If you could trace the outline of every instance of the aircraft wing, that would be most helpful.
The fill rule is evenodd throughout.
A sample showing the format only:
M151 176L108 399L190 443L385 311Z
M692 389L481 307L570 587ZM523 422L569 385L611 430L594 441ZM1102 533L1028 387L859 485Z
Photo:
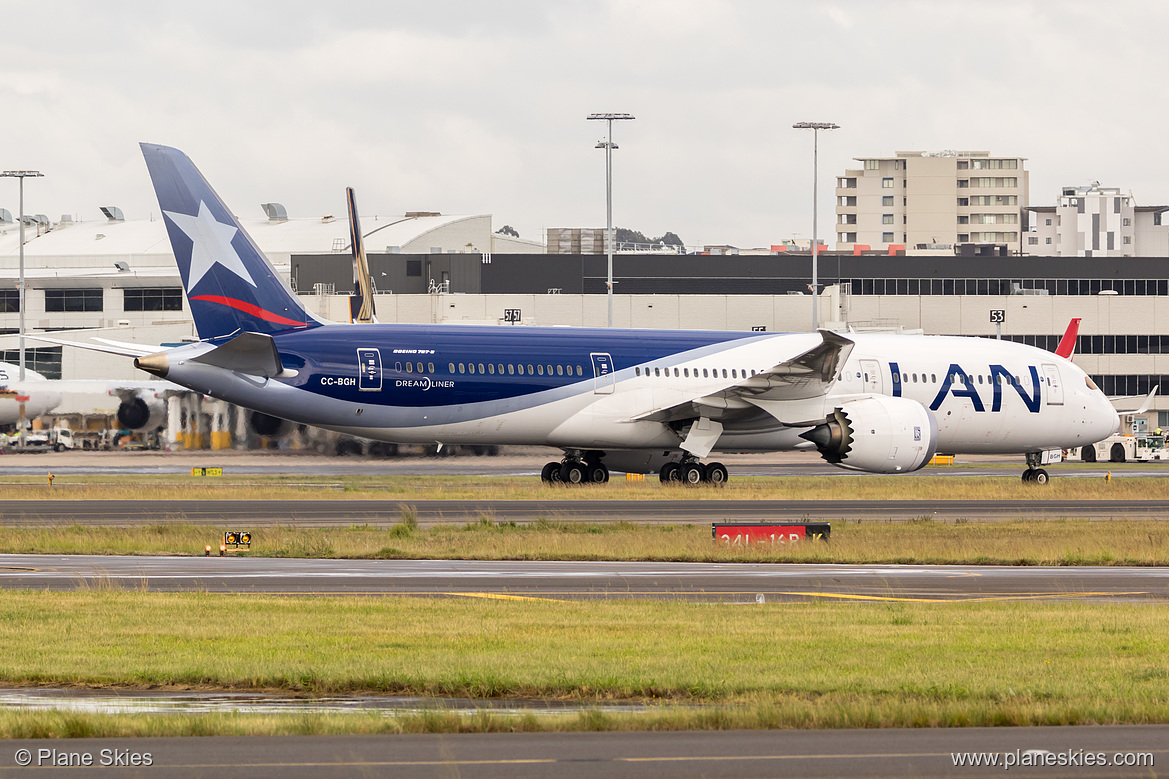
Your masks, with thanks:
M729 382L724 389L691 398L637 417L630 421L654 421L667 422L707 417L717 419L723 417L730 410L764 407L769 403L814 398L826 394L835 381L840 367L847 359L854 345L853 341L830 331L820 329L821 343L754 376Z
M1147 396L1132 396L1110 397L1109 400L1113 403L1130 400L1137 398L1144 398L1142 403L1137 409L1117 409L1117 414L1141 414L1146 412L1153 401L1159 389L1159 385L1155 385Z
M130 357L140 357L160 351L162 347L142 345L113 341L106 339L93 339L99 344L78 342L48 337L41 335L25 335L28 339L66 346L70 346L79 348Z

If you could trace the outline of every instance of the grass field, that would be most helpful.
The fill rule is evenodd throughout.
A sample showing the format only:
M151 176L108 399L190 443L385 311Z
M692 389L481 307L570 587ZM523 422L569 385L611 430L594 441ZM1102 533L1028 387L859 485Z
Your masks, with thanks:
M7 592L0 605L0 685L267 690L304 694L373 693L480 698L499 697L664 704L644 714L584 714L553 718L486 714L464 719L442 712L387 722L368 716L275 717L119 718L12 712L0 715L0 736L116 734L124 732L371 732L379 730L460 730L763 727L875 727L1169 722L1169 607L1155 604L1020 603L715 605L680 602L490 602L427 598L313 598L89 591L65 593Z
M335 558L533 560L631 560L791 562L1073 565L1169 565L1169 522L1121 520L1097 522L1082 520L1045 520L985 522L833 522L831 542L807 542L800 546L729 548L714 543L708 525L642 525L621 522L600 524L548 521L520 524L498 523L485 516L473 523L420 528L411 523L408 508L402 521L388 529L363 527L316 529L280 527L255 529L252 551L234 554L261 556ZM212 527L183 524L157 524L135 529L82 526L58 528L0 528L0 553L53 554L199 555L208 543L217 549L223 532Z
M1047 486L1024 484L1019 477L1022 468L1013 468L993 476L942 478L922 475L890 476L856 475L781 477L733 477L724 487L663 485L653 476L641 482L613 481L604 485L548 486L533 476L347 476L325 477L289 476L227 476L220 478L197 478L168 475L58 475L50 488L46 476L0 476L0 499L308 499L312 498L410 500L463 499L526 500L680 500L838 500L844 497L856 500L931 500L1012 499L1032 500L1169 499L1169 478L1126 476L1117 468L1111 481L1095 478L1054 478Z

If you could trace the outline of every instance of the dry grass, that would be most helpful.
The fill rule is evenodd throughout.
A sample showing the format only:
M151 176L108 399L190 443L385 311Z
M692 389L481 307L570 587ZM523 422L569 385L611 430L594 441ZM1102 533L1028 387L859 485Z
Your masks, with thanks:
M605 485L547 486L533 476L344 476L321 478L297 476L260 476L189 479L173 476L61 475L50 488L43 477L5 477L0 486L0 500L72 499L83 500L120 499L221 499L252 500L293 499L337 499L430 500L453 499L513 500L838 500L843 496L856 500L1090 500L1111 499L1134 500L1169 499L1169 479L1150 477L1125 477L1118 469L1110 483L1101 478L1060 478L1058 470L1050 484L1041 487L1020 482L1021 469L1002 469L1002 475L968 477L835 475L802 477L736 477L723 487L664 486L652 478L642 482L613 481Z
M638 560L854 563L928 563L1058 565L1169 565L1169 522L1128 520L1097 522L1082 520L1048 520L985 522L834 522L831 542L777 547L729 548L715 544L707 525L641 525L623 522L598 524L546 520L521 524L493 522L488 516L462 526L421 528L408 510L400 522L388 529L365 527L315 529L280 527L255 529L252 551L236 553L257 556L339 558L542 560ZM0 528L0 553L58 554L200 555L206 543L218 548L222 529L186 524L157 524L135 529L83 526L55 528Z

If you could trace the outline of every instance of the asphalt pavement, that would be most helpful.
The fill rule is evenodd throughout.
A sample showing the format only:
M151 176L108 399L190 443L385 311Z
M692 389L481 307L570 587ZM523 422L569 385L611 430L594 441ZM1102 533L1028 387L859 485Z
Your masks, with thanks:
M299 559L250 557L189 557L0 555L0 588L63 590L118 586L136 590L335 595L350 594L568 599L585 598L678 598L749 603L816 599L896 601L1075 599L1169 601L1169 568L1143 567L785 564L755 563L672 563L650 562Z
M1169 760L1169 725L1146 726L913 729L811 731L805 730L606 733L535 733L370 736L153 738L123 739L13 740L0 743L0 776L137 777L213 777L217 779L309 779L358 776L391 776L397 779L523 779L530 777L629 779L787 777L893 777L983 776L1038 777L1157 777L1157 766ZM959 767L954 764L970 752L988 753L984 759L998 759L999 767ZM51 768L51 762L81 761L88 755L93 767ZM113 769L99 764L116 759L126 764ZM133 759L150 766L129 766ZM32 762L22 769L17 762Z

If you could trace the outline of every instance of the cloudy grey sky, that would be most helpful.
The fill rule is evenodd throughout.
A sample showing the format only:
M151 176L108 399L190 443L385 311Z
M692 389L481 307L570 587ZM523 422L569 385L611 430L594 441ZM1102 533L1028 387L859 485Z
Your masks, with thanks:
M1169 6L1162 2L809 0L505 0L201 2L118 2L0 0L0 169L39 168L47 177L27 185L26 211L100 219L99 205L119 205L130 219L158 212L137 141L165 143L185 150L239 215L260 216L260 202L282 201L292 217L344 212L343 187L355 186L363 214L432 210L448 213L489 213L534 239L547 227L604 225L604 168L600 124L583 118L590 112L628 111L638 118L616 127L614 222L653 235L672 229L687 242L760 246L811 233L812 138L790 126L804 120L837 122L843 128L820 138L821 234L832 237L834 177L859 156L885 156L899 150L981 149L1029 158L1032 204L1053 202L1061 186L1099 181L1133 191L1139 204L1169 203L1163 147L1167 108L1161 93L1168 52ZM17 211L16 185L0 182L0 206Z

